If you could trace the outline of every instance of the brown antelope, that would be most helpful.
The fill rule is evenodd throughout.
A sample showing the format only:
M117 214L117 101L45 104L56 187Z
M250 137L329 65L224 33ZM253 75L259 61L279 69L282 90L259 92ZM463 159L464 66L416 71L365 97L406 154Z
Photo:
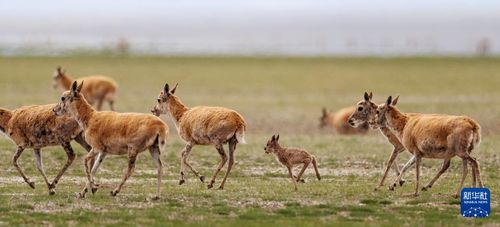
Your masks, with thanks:
M162 168L160 157L160 153L164 146L168 135L168 127L162 120L155 116L146 114L134 113L120 113L109 111L99 112L93 109L81 93L83 82L77 86L76 80L72 85L71 90L67 91L62 94L61 101L53 110L57 115L67 115L77 121L84 131L85 139L92 148L84 160L84 164L88 182L79 196L83 198L90 187L94 194L97 190L97 186L94 182L94 177L101 163L106 155L127 155L129 160L128 163L128 169L122 181L110 194L115 197L120 191L127 179L131 176L135 166L137 155L146 149L149 149L151 155L154 160L157 167L157 187L155 200L160 197L160 191ZM91 160L97 156L95 163L91 167Z
M375 189L382 187L387 176L389 169L392 167L395 172L398 176L404 174L415 162L415 157L412 157L405 165L400 173L398 166L396 162L394 162L398 154L399 154L405 150L404 146L400 142L398 138L385 126L377 125L374 120L375 118L377 106L372 100L373 95L371 91L369 94L366 91L364 94L363 100L359 101L356 109L348 119L349 124L353 127L357 127L364 124L369 123L370 127L374 129L379 129L379 130L393 146L393 150L389 159L387 162L387 165L383 175L378 185ZM401 178L398 183L401 187L405 182L405 180ZM390 190L394 190L396 183L389 187Z
M114 102L118 87L117 83L109 77L99 75L84 77L76 79L77 83L81 83L84 79L86 84L81 93L82 93L88 103L92 105L96 104L96 108L99 112L102 108L102 105L104 101L108 102L111 110L114 111ZM73 81L66 73L66 71L61 69L59 66L54 74L53 88L65 91L69 90L71 85Z
M457 198L467 175L467 164L470 163L472 167L472 171L473 187L476 187L476 180L478 181L479 187L483 187L480 172L479 164L476 159L470 156L473 149L479 145L481 138L481 128L479 124L471 118L464 116L438 115L432 114L407 114L403 113L396 108L398 97L393 100L391 96L389 96L386 103L378 106L376 113L376 118L377 124L387 126L393 134L397 136L407 150L415 156L416 160L416 183L415 196L418 196L419 186L420 168L421 158L445 159L441 169L428 185L421 190L426 190L432 187L433 183L448 169L450 163L450 159L456 156L462 158L462 178L455 194Z
M317 167L317 163L315 157L309 154L306 150L298 148L284 148L280 146L279 141L279 135L273 135L270 141L269 139L266 146L264 149L266 154L272 153L276 155L276 159L283 165L287 167L289 175L294 185L295 191L298 190L297 186L297 182L303 182L301 178L307 167L312 163L316 174L317 179L320 180L321 178ZM293 166L303 164L302 168L297 177L296 178L292 172Z
M56 104L49 105L37 105L21 107L14 110L9 110L0 108L0 131L6 134L17 145L17 149L12 161L13 164L24 180L31 188L35 188L35 183L28 178L19 164L18 160L22 153L27 148L33 148L36 160L36 167L41 174L48 188L50 196L55 194L55 187L62 176L75 159L75 154L70 143L73 139L88 151L90 151L90 147L83 138L82 131L83 131L76 121L68 117L57 117L52 111ZM44 170L42 160L41 149L48 146L54 146L61 145L66 153L67 157L67 161L52 182L49 182Z
M233 110L221 107L213 107L201 106L189 108L181 102L181 100L174 94L178 84L171 90L169 90L169 85L165 84L164 89L159 95L157 99L158 103L151 111L157 116L168 113L174 122L178 131L179 135L186 143L181 155L180 186L185 182L184 164L203 182L205 177L192 167L188 162L188 158L194 145L214 145L220 156L221 160L218 166L214 172L211 180L207 187L212 188L218 174L228 160L227 156L223 148L223 144L229 143L229 160L227 170L221 183L218 189L223 189L224 185L234 163L234 152L238 143L246 143L244 137L247 124L241 115Z
M361 123L357 128L351 127L348 123L348 119L351 114L355 112L356 107L348 107L340 110L335 113L331 113L324 108L322 110L322 115L320 118L320 128L331 127L335 128L336 132L340 134L365 134L369 128L367 123Z

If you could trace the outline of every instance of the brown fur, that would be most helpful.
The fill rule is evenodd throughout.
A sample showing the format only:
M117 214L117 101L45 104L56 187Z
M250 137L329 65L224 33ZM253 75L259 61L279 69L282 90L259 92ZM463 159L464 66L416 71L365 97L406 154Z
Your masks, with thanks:
M279 141L279 136L273 136L267 143L264 149L267 153L271 153L275 154L278 161L282 164L288 169L289 175L294 185L295 190L297 190L297 182L301 182L301 178L304 172L311 162L312 163L318 180L322 179L317 168L317 163L315 157L309 154L306 150L298 148L284 148L280 146ZM292 172L293 166L303 164L302 168L297 177L294 176Z
M67 117L57 117L52 111L56 104L42 105L26 106L13 110L9 110L0 108L0 130L16 143L17 149L12 161L14 165L24 180L30 187L34 188L34 183L26 175L18 163L18 159L26 148L31 148L35 150L36 165L47 185L51 195L55 194L55 187L59 180L67 169L72 163L75 158L75 155L70 143L74 139L89 151L90 147L84 140L82 136L82 130L76 121ZM66 163L52 182L49 182L44 171L42 162L41 149L48 146L54 146L61 145L64 149L68 158Z
M439 172L423 190L427 190L449 167L449 160L455 156L459 156L463 161L463 172L461 181L454 196L458 197L467 174L467 165L468 161L472 165L473 187L476 187L476 179L479 183L479 187L483 186L480 174L479 162L470 156L473 149L479 145L481 136L481 128L479 124L471 118L464 116L459 116L428 114L406 114L399 111L395 106L397 103L398 98L393 100L390 96L386 103L378 107L376 119L378 124L387 126L398 138L409 152L413 153L416 158L416 186L415 195L418 195L419 186L420 164L422 158L444 159L443 167Z
M356 111L356 107L348 107L341 109L335 113L328 112L324 107L322 113L320 120L320 128L331 127L335 128L336 132L340 134L350 135L355 134L366 134L369 128L367 123L364 123L359 126L355 128L350 126L348 122L348 117Z
M180 184L185 183L184 165L188 166L194 174L204 183L204 177L189 164L187 160L193 146L198 145L214 145L221 157L221 161L216 169L210 182L207 188L212 188L218 173L225 164L227 160L226 154L223 148L223 144L229 143L229 159L227 171L219 188L223 189L227 177L234 163L234 153L237 143L245 143L244 136L247 125L245 121L241 115L233 110L222 107L213 107L201 106L190 108L184 105L178 97L174 95L176 87L170 90L167 83L164 89L160 94L158 98L158 104L153 108L152 112L158 116L161 114L169 114L177 127L180 137L186 142L186 146L181 155L181 161Z
M125 182L131 175L135 167L135 163L137 155L148 148L157 166L158 171L157 194L155 198L159 198L160 194L161 172L160 150L164 147L168 134L168 126L156 116L146 114L132 113L119 113L108 111L96 112L80 93L83 84L77 87L76 82L74 82L70 91L63 92L62 101L53 111L60 115L64 114L73 118L83 127L86 140L92 146L92 150L87 156L84 163L88 179L88 183L79 195L84 198L88 188L92 188L94 194L97 188L92 180L98 169L100 164L105 156L109 154L116 155L128 155L129 159L128 171L120 185L110 193L114 196L120 191ZM92 168L89 161L97 156L97 159Z
M383 186L385 180L387 176L389 169L392 167L397 176L404 174L414 163L415 159L412 157L403 168L402 172L400 172L397 164L395 161L396 157L405 150L404 146L400 142L399 140L387 127L375 124L375 120L376 110L378 106L372 101L373 94L365 92L363 100L359 101L357 105L355 110L348 119L349 124L353 127L357 127L364 124L369 123L370 127L374 129L379 129L380 133L385 136L388 141L393 145L393 150L389 159L382 178L376 188L377 189ZM405 180L401 178L398 182L390 186L390 190L394 190L394 188L398 183L401 187L405 182Z
M94 76L83 77L76 79L77 83L82 83L80 82L85 81L85 86L81 92L89 104L94 105L95 103L97 111L102 109L102 104L104 101L108 102L111 110L114 111L114 102L118 87L117 83L109 77L98 75ZM64 91L69 90L71 85L73 81L68 75L65 71L58 67L55 73L54 80L54 88L58 88Z

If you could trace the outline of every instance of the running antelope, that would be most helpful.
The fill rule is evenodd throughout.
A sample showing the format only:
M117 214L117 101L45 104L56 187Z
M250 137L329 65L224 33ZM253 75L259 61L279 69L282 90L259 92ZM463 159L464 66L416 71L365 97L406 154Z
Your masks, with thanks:
M18 160L22 153L27 148L33 148L37 167L47 185L50 195L54 195L56 186L62 176L75 159L75 154L70 143L73 139L88 151L90 151L90 147L85 141L82 134L83 131L76 121L68 117L57 117L52 111L56 104L51 104L47 105L40 105L26 106L13 110L0 108L0 131L8 136L17 145L17 149L12 161L13 164L24 180L31 188L35 188L35 183L28 178L19 164ZM44 170L42 160L41 149L48 146L54 146L61 145L66 153L67 157L67 161L52 182L49 182Z
M340 134L364 134L368 131L369 127L367 123L361 123L358 127L354 128L348 124L348 120L349 116L355 112L356 107L348 107L340 110L334 113L327 111L325 107L322 110L322 115L320 118L320 128L331 127L335 128L336 132Z
M70 91L67 91L62 94L61 101L53 110L57 115L65 115L70 117L77 121L84 131L85 138L92 148L83 161L88 181L82 192L78 194L83 199L89 188L95 193L98 187L94 182L94 177L101 163L106 155L127 155L129 160L128 163L128 169L122 181L110 194L115 197L120 191L127 179L131 176L135 166L137 155L147 149L148 149L157 167L157 185L156 196L152 199L160 199L160 190L162 170L162 164L160 158L160 153L164 146L168 135L168 127L162 120L155 116L147 114L133 113L120 113L109 111L99 112L93 109L81 93L83 82L78 85L76 81L72 84ZM93 166L91 160L97 156Z
M479 164L476 159L470 156L473 149L479 145L481 138L481 128L479 124L471 118L464 116L438 115L428 114L406 114L398 110L395 106L398 100L398 97L393 100L390 95L385 104L379 105L376 111L376 118L377 124L387 126L393 134L397 136L407 150L415 156L416 174L416 187L414 195L417 196L419 192L420 162L422 158L444 159L445 160L441 169L428 185L421 190L426 190L432 187L433 183L447 170L450 164L450 159L458 155L462 160L462 178L454 196L457 198L467 175L467 169L468 161L472 167L473 187L476 187L476 180L479 184L479 187L483 187L480 172Z
M306 150L298 148L284 148L280 146L279 141L279 133L277 136L273 135L271 139L267 143L264 149L266 154L272 153L276 155L276 159L283 165L287 167L289 175L294 185L295 191L298 190L297 186L297 182L304 182L301 178L308 166L312 163L318 180L322 180L321 179L317 166L317 163L315 157L309 154ZM293 167L302 164L303 164L302 168L297 177L296 178L292 171Z
M404 146L401 143L397 137L385 126L377 125L374 120L375 118L377 106L372 100L373 95L371 91L369 94L366 91L364 94L363 100L359 101L356 109L348 119L349 124L353 127L358 127L361 125L369 123L370 127L374 129L379 129L380 133L385 136L388 141L393 145L393 149L382 178L381 179L378 185L375 189L382 187L386 178L390 168L392 167L397 176L402 175L415 163L415 157L413 157L406 163L401 172L400 172L397 164L395 161L396 157L405 150ZM405 182L405 180L401 178L398 183L401 187ZM388 188L393 191L396 183L395 183Z
M99 112L102 108L102 105L104 101L109 102L110 110L114 111L114 102L118 87L117 83L115 81L108 77L100 75L90 76L76 79L77 83L81 83L85 79L86 84L81 92L89 104L93 105L96 104L96 108ZM53 88L65 91L69 90L71 85L73 81L64 70L59 66L54 74Z
M168 113L174 122L178 131L179 135L186 143L181 155L180 186L185 182L184 164L204 183L205 176L202 175L188 163L188 158L194 145L214 145L219 154L222 159L214 172L211 180L207 187L212 188L218 174L228 160L227 156L223 148L223 144L229 143L229 160L226 173L218 189L223 189L228 176L234 163L234 152L238 143L246 143L244 137L247 124L241 115L233 110L221 107L213 107L201 106L189 108L181 102L181 100L175 94L177 83L172 90L169 90L169 85L165 84L164 89L159 95L157 100L158 104L150 111L157 116Z

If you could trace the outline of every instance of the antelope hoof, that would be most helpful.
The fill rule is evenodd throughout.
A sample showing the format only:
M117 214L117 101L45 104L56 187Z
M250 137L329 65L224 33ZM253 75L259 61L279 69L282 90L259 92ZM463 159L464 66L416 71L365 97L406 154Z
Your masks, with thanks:
M419 193L417 192L413 194L414 197L418 197L419 195Z
M156 201L160 200L160 197L159 196L155 196L151 198L152 201Z
M209 184L208 186L207 184L207 189L209 189L213 188L213 184Z
M185 181L186 180L182 179L179 181L179 185L181 185L185 183Z
M27 181L27 184L33 189L35 189L35 182L31 181Z
M396 186L396 183L392 184L394 185L389 186L389 189L390 191L394 191Z
M55 190L53 189L49 189L49 195L55 195Z
M403 179L402 178L399 182L400 187L403 186L403 185L406 181Z
M81 192L79 193L78 193L77 197L81 199L84 199L85 197L85 193Z
M224 189L224 186L220 185L222 186L218 186L220 187L217 189L222 190Z
M422 191L426 191L432 187L432 186L429 185L429 186L422 187Z
M92 194L95 194L98 189L98 187L94 187L96 186L92 187L91 192L92 190Z
M304 183L305 183L305 180L303 179L297 179L297 182Z
M49 190L52 189L54 189L56 185L53 181L52 183L48 185Z
M199 177L200 181L204 183L205 178L206 177L202 175Z
M118 193L118 191L116 190L114 190L110 192L111 196L115 197Z
M458 199L459 198L459 194L455 194L454 193L453 198Z

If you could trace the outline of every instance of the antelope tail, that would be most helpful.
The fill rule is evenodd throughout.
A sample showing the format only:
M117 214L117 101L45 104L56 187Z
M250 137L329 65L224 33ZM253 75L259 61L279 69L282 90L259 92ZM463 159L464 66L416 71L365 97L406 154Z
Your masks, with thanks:
M246 144L245 137L245 126L241 126L235 133L235 136L238 142L242 144Z

